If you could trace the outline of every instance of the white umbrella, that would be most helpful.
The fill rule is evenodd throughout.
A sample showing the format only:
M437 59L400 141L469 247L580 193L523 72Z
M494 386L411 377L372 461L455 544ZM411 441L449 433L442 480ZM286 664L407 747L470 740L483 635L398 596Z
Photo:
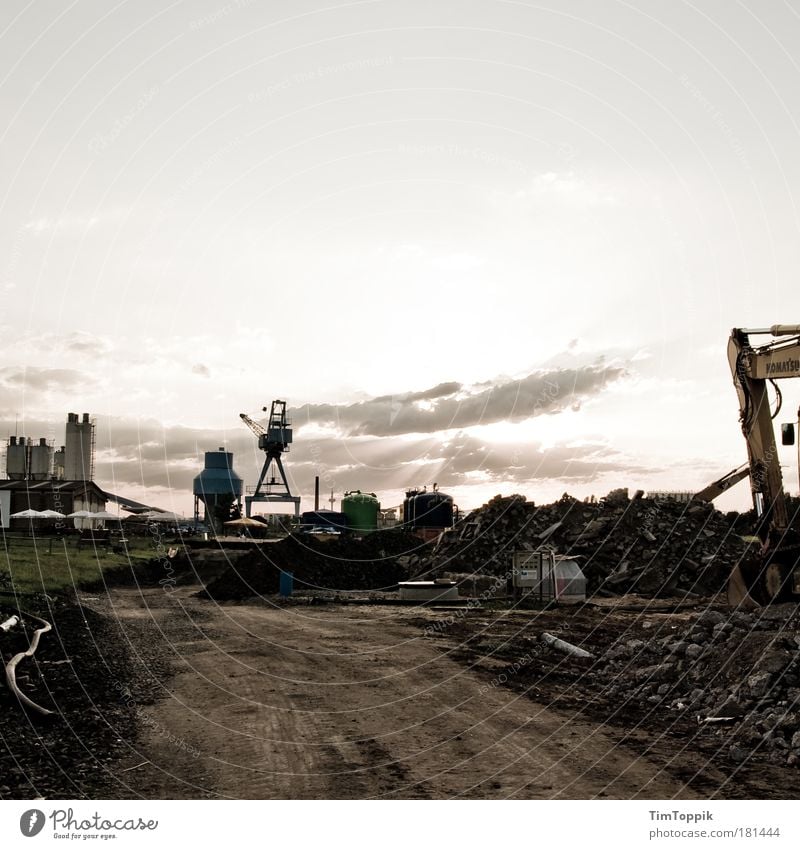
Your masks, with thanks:
M75 512L68 515L66 518L71 518L73 519L77 518L81 519L86 518L90 518L92 514L89 511L83 510Z
M40 513L40 518L57 519L62 519L67 517L63 514L57 511L48 509Z
M41 512L30 509L27 509L10 515L9 518L21 518L28 519L37 518L41 518L45 515Z
M87 518L100 519L106 520L111 519L118 519L118 516L108 511L101 511L94 513L89 513Z

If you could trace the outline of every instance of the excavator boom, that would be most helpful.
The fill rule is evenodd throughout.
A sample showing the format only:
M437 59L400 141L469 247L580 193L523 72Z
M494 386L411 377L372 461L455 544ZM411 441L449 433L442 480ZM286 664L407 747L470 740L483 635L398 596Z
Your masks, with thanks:
M709 503L713 501L717 497L731 488L749 475L750 469L748 464L744 464L725 475L719 479L711 483L693 495L693 500Z
M738 566L729 583L729 601L738 606L753 606L759 601L768 602L800 594L800 579L794 535L789 526L782 475L774 433L773 420L780 410L781 393L775 380L800 376L800 325L774 325L769 328L755 329L733 328L728 345L728 358L739 401L741 427L747 445L752 498L759 522L758 531L763 544L762 562L754 575L744 575ZM774 414L770 408L768 382L775 387L778 403ZM769 334L774 340L761 345L753 345L750 337Z

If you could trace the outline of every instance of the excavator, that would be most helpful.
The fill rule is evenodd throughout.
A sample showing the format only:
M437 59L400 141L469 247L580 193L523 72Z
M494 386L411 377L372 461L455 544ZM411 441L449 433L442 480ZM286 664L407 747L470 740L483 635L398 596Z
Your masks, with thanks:
M710 503L725 492L730 489L740 481L749 476L750 471L749 464L745 464L733 470L717 480L711 483L693 495L691 500Z
M777 380L800 377L800 324L751 329L733 328L728 343L728 357L740 408L740 420L748 451L750 483L762 546L758 563L736 566L728 582L728 600L730 605L742 609L752 609L770 603L800 600L800 533L793 527L789 516L772 422L780 411L782 396ZM783 444L794 444L793 425L784 427ZM772 384L776 397L776 410L771 410L767 384ZM758 345L751 337L772 337Z

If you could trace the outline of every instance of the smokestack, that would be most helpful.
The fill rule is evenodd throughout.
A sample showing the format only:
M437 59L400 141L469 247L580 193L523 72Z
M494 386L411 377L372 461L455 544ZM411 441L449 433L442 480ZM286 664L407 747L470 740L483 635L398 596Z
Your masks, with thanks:
M314 508L315 512L319 510L319 476L315 476L315 487Z

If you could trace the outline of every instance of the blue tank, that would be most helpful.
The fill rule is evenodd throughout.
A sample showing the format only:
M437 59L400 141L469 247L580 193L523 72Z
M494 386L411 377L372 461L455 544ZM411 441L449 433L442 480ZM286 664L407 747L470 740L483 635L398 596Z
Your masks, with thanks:
M404 503L404 524L411 529L424 528L444 529L453 527L454 521L454 502L451 496L434 489L433 491L421 490L411 490L406 493L406 499Z
M223 496L232 496L237 500L243 493L243 481L233 469L232 464L233 453L220 448L217 452L205 452L205 467L193 480L193 494L205 502L212 498Z

